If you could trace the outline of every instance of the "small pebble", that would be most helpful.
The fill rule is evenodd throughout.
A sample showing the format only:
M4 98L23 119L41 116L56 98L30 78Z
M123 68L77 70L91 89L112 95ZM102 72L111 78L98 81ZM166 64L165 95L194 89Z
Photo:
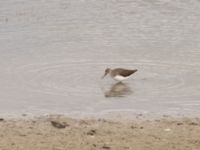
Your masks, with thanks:
M88 133L87 131L87 135L92 135L96 134L96 130L92 129L94 130L90 130Z
M190 125L194 125L195 126L199 124L195 122L191 122L191 123L188 124Z
M134 126L131 126L131 129L136 129L138 127Z
M181 122L177 123L177 125L183 125L183 123L179 123Z
M70 126L69 125L65 123L61 123L56 121L51 121L52 126L53 126L60 129L63 128L65 128L66 126Z
M102 148L105 149L111 149L111 147L106 145L103 145Z

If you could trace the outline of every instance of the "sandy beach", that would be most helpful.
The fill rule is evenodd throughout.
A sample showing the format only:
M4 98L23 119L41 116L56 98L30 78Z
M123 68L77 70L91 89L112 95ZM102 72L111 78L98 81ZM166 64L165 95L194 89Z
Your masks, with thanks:
M0 122L0 150L69 150L104 150L125 150L127 149L134 150L196 150L200 148L200 118L181 118L163 117L159 119L150 120L146 119L138 119L126 121L117 121L106 119L73 119L61 116L53 116L49 117L44 117L32 119L13 119L7 120L2 118Z

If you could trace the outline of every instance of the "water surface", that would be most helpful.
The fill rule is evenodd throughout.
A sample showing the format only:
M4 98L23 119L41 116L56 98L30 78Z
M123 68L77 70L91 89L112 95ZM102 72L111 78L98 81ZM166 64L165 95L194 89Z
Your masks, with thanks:
M0 113L10 115L27 113L39 115L51 113L68 114L98 114L113 111L129 111L137 113L174 114L191 114L200 115L200 17L200 1L196 0L187 1L179 0L175 1L171 0L141 0L137 1L131 0L75 0L62 0L58 1L48 0L16 0L0 1ZM102 81L101 78L106 67L121 67L139 70L133 76L122 84L119 84L113 81L108 77Z

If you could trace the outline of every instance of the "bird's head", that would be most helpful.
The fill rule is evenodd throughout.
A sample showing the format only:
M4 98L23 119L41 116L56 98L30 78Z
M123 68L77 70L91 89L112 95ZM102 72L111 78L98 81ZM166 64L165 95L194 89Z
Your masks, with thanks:
M105 72L103 76L102 75L102 79L108 74L112 71L110 70L112 69L109 68L105 69Z

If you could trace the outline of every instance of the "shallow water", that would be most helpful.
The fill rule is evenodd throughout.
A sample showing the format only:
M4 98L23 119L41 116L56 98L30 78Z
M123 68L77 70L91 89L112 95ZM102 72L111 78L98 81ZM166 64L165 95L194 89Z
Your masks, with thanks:
M140 1L128 0L124 1L120 0L79 0L75 1L71 0L59 0L61 1L45 0L21 0L17 1L12 0L0 1L0 85L0 113L8 115L21 114L34 114L39 115L51 113L68 114L98 114L113 111L130 111L136 113L175 114L187 114L200 115L200 17L200 1L196 0L187 1L183 0L179 0L175 1L171 0L138 0ZM101 77L106 67L121 67L139 70L121 85L117 83L108 77L101 81Z

